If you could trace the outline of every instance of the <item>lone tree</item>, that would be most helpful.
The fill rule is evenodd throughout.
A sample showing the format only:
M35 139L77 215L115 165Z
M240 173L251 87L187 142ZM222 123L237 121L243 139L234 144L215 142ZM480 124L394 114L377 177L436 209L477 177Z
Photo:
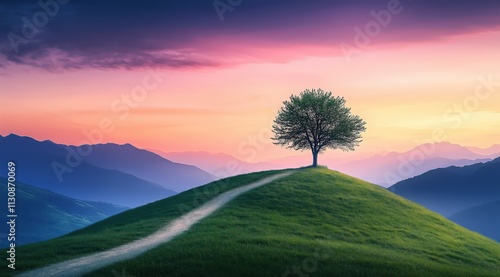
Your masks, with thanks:
M317 89L302 91L299 96L292 95L289 100L283 102L283 104L276 117L273 124L274 144L297 150L303 150L310 149L313 156L313 167L317 167L318 163L318 155L328 148L339 149L346 151L353 150L361 141L361 132L366 130L364 121L358 115L352 115L349 108L345 106L345 99L342 97L334 97L331 92L326 92L321 89Z

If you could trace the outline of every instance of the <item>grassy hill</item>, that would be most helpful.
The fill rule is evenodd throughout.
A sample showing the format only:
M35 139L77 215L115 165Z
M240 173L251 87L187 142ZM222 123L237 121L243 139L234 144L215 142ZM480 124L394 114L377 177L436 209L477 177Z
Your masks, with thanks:
M500 244L467 230L420 206L404 199L382 188L325 168L300 170L292 175L276 181L240 196L178 238L130 261L124 261L90 274L92 276L104 276L126 272L127 276L299 276L306 274L310 276L497 276L500 269ZM278 172L270 171L237 176L230 178L125 212L60 238L18 248L18 269L24 270L109 248L152 233L172 219L202 204L222 192L260 179Z

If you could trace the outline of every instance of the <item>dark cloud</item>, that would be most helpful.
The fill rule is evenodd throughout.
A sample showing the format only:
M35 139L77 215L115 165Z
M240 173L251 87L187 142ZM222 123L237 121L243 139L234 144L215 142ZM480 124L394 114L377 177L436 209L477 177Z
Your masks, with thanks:
M5 67L9 64L25 64L50 70L93 67L98 68L131 68L151 66L174 67L202 67L223 66L235 61L242 62L242 57L255 56L254 50L262 46L284 48L296 45L330 45L335 49L340 42L351 42L353 37L353 26L362 26L371 20L370 10L383 10L389 1L319 0L245 0L225 13L222 23L212 0L120 1L71 0L66 4L58 4L58 11L46 16L48 20L44 25L43 9L38 3L59 3L55 0L27 1L23 0L11 1L0 1L0 67ZM500 1L487 0L471 1L400 0L405 10L387 28L385 38L388 42L402 40L425 40L457 33L471 32L480 29L497 29L500 21ZM23 33L24 17L32 24L34 19L40 26L28 39ZM228 0L220 0L216 3L228 3ZM12 38L17 42L12 46Z

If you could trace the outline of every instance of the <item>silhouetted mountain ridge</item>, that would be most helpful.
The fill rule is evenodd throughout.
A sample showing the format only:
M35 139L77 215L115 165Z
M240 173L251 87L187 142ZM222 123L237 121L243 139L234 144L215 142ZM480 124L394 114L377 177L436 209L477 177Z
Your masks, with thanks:
M14 161L16 165L16 176L18 180L26 183L74 198L92 201L103 201L130 207L135 207L173 195L177 192L166 188L170 181L187 183L186 190L196 185L201 185L210 181L210 175L196 168L170 162L152 153L143 153L131 145L98 145L92 148L91 154L84 156L78 153L85 153L88 149L54 143L48 140L41 141L12 134L5 137L0 136L0 162L5 165L9 161ZM162 176L166 179L163 185L142 179L132 173L146 175L152 173L156 168L150 169L151 162L147 162L144 156L152 157L158 164L176 166L171 168L165 166L161 167L162 174L152 175L154 177ZM7 171L2 171L0 176L6 177ZM192 171L183 172L182 167ZM200 179L199 176L206 176L206 180ZM134 173L124 172L128 169ZM136 155L142 159L137 160ZM117 156L111 155L116 152Z
M418 176L399 182L389 189L395 193L420 204L445 216L449 216L455 213L468 208L484 204L493 201L500 200L500 158L488 162L462 167L451 167L432 170Z
M86 162L106 169L117 170L131 174L144 180L159 184L168 189L177 192L181 192L194 187L207 183L216 179L216 177L206 172L195 166L173 162L162 157L155 153L146 150L140 149L130 144L120 145L111 143L101 144L91 145L92 149L92 153L84 158ZM81 147L87 147L90 145L85 145ZM78 147L72 146L74 150Z

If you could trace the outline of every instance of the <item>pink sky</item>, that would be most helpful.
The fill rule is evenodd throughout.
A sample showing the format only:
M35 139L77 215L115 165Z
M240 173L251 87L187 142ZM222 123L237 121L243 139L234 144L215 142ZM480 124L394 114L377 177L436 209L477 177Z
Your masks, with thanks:
M367 123L367 130L357 154L411 149L421 142L433 140L433 132L441 131L441 139L459 144L486 147L497 143L500 136L500 51L500 31L496 28L474 28L460 32L450 31L445 36L442 29L426 34L415 33L411 38L398 29L382 33L349 62L343 56L339 46L342 40L352 44L353 28L332 27L330 32L324 28L312 33L313 43L293 36L296 28L287 29L279 34L251 32L247 35L223 34L197 38L191 56L220 63L216 66L164 67L157 70L163 80L158 84L152 76L149 80L154 86L141 101L134 101L127 114L115 111L124 104L112 105L127 95L149 75L147 67L119 68L114 69L89 67L50 71L21 64L11 64L0 76L2 109L0 113L0 135L12 133L69 144L78 144L86 140L84 133L98 128L101 121L108 120L114 130L103 135L101 142L130 143L142 148L156 149L167 152L194 151L224 152L248 160L250 148L259 154L251 161L256 161L296 154L294 151L282 149L271 144L271 124L281 103L290 96L308 88L320 88L345 97L353 113L360 115ZM493 79L497 85L489 89L483 88L479 97L475 94L483 79ZM343 39L317 39L325 34L343 33ZM293 40L284 46L279 41ZM202 43L203 51L198 49ZM335 157L337 153L328 154Z

